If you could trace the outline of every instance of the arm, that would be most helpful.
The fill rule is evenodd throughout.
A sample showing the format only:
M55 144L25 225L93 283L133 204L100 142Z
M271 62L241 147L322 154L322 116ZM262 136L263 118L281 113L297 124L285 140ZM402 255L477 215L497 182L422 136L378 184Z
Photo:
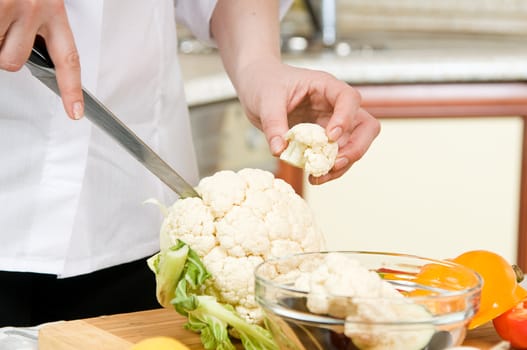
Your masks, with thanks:
M45 39L49 53L54 63L59 87L66 112L73 119L79 119L83 114L83 103L80 74L80 63L72 32L69 25L63 0L38 0L32 1L10 0L0 0L0 69L8 71L17 71L21 69L30 55L36 35L40 35Z
M345 83L324 72L292 67L281 63L278 0L219 0L211 18L211 32L216 42L226 70L236 89L242 105L250 121L264 132L273 155L278 155L284 150L286 143L283 137L290 127L300 122L310 122L317 123L325 127L328 137L339 143L339 153L334 167L328 174L318 178L310 177L310 182L320 184L342 176L367 150L380 130L379 122L360 107L360 97L357 91Z
M219 0L212 15L211 24L211 32L217 43L224 65L233 82L240 80L236 77L243 72L244 67L258 61L270 61L278 63L281 59L280 48L279 15L278 0Z

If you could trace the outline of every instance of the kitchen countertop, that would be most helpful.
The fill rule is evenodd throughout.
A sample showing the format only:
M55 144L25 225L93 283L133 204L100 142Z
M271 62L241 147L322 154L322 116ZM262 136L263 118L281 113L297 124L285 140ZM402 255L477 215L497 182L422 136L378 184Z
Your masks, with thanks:
M49 323L33 327L6 327L0 328L0 350L38 350L38 335L41 328L51 324L52 327L56 323ZM128 319L127 322L135 327L140 327L145 326L145 323L150 325L150 330L152 331L151 324L157 324L152 322L150 318L141 316L146 315L154 314L162 320L163 329L168 331L167 335L173 335L174 332L181 332L181 329L174 329L172 321L166 322L167 316L171 321L173 317L177 319L180 317L171 310L155 310L149 311L109 316L103 316L92 319L96 325L118 323L124 318ZM469 332L465 345L481 347L483 346L490 347L499 343L499 339L489 324ZM141 333L135 332L136 337L145 337L145 332ZM527 288L527 280L524 280L521 284L523 288ZM158 333L161 330L157 328ZM153 332L150 336L155 335ZM60 326L60 322L56 324ZM123 331L125 327L119 331Z
M183 325L187 320L171 309L159 309L132 313L112 315L65 322L58 322L43 326L40 331L39 338L39 349L44 350L79 350L99 348L104 344L104 349L111 350L129 349L131 345L145 338L160 335L172 337L180 341L191 349L203 349L198 334L185 330ZM469 331L463 345L476 347L483 350L499 350L509 349L508 343L502 342L495 332L490 322L472 331ZM242 348L240 345L235 348Z
M456 42L450 47L445 42L433 47L420 44L413 47L406 45L395 45L378 49L362 45L344 56L340 56L333 51L308 52L283 55L283 61L294 66L321 70L331 73L340 79L355 85L390 84L473 82L527 81L527 47L519 41L500 41L493 42ZM191 107L236 98L235 91L222 67L220 57L213 51L206 54L180 54L187 101Z
M103 316L90 319L50 323L35 327L8 327L0 328L0 350L39 350L39 333L42 328L46 332L45 341L41 339L41 345L45 344L45 350L54 348L49 344L61 344L61 349L92 349L104 344L107 350L128 349L131 344L145 338L160 335L170 336L180 340L192 349L202 349L198 335L184 329L182 324L186 321L174 311L166 309L161 309L134 313ZM510 348L496 334L490 322L476 329L469 332L463 345L484 349L496 350Z

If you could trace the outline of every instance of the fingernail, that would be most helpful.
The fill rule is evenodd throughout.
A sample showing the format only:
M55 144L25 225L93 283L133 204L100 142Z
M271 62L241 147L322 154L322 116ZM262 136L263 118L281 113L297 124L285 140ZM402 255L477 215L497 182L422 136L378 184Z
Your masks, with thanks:
M283 148L283 141L281 137L280 136L276 136L272 138L270 142L270 147L272 154L278 155L282 150Z
M75 102L73 105L73 116L75 120L78 120L82 118L83 116L83 106L81 102Z
M345 157L341 157L343 158L338 158L335 162L334 168L335 170L339 170L343 168L349 164L349 159Z
M335 127L335 128L331 130L328 136L331 141L336 141L342 134L342 128L340 127Z

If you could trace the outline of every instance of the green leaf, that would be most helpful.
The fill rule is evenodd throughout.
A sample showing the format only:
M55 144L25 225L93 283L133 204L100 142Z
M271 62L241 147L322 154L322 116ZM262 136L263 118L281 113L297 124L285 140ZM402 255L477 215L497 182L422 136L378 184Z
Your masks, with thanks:
M211 277L211 275L206 269L204 265L198 255L194 250L190 249L185 266L185 278L189 284L192 291L195 291L205 283L205 281Z
M268 330L258 325L249 323L239 316L232 305L219 303L215 296L203 294L206 289L204 285L207 280L212 277L203 264L198 254L182 241L178 240L176 244L165 253L151 258L149 265L156 273L156 281L162 284L165 295L170 296L170 302L178 313L187 318L186 329L200 333L200 339L206 350L234 350L235 348L229 336L229 330L233 330L239 335L245 349L252 350L279 350Z

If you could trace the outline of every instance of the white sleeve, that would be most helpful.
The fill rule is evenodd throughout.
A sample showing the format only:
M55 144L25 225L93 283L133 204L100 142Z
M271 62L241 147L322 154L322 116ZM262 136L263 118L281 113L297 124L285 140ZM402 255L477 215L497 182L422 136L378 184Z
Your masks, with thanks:
M214 45L210 31L210 20L217 1L218 0L174 0L176 21L185 25L194 35L198 39L206 43ZM291 5L294 0L280 0L280 18L284 18L283 17Z

